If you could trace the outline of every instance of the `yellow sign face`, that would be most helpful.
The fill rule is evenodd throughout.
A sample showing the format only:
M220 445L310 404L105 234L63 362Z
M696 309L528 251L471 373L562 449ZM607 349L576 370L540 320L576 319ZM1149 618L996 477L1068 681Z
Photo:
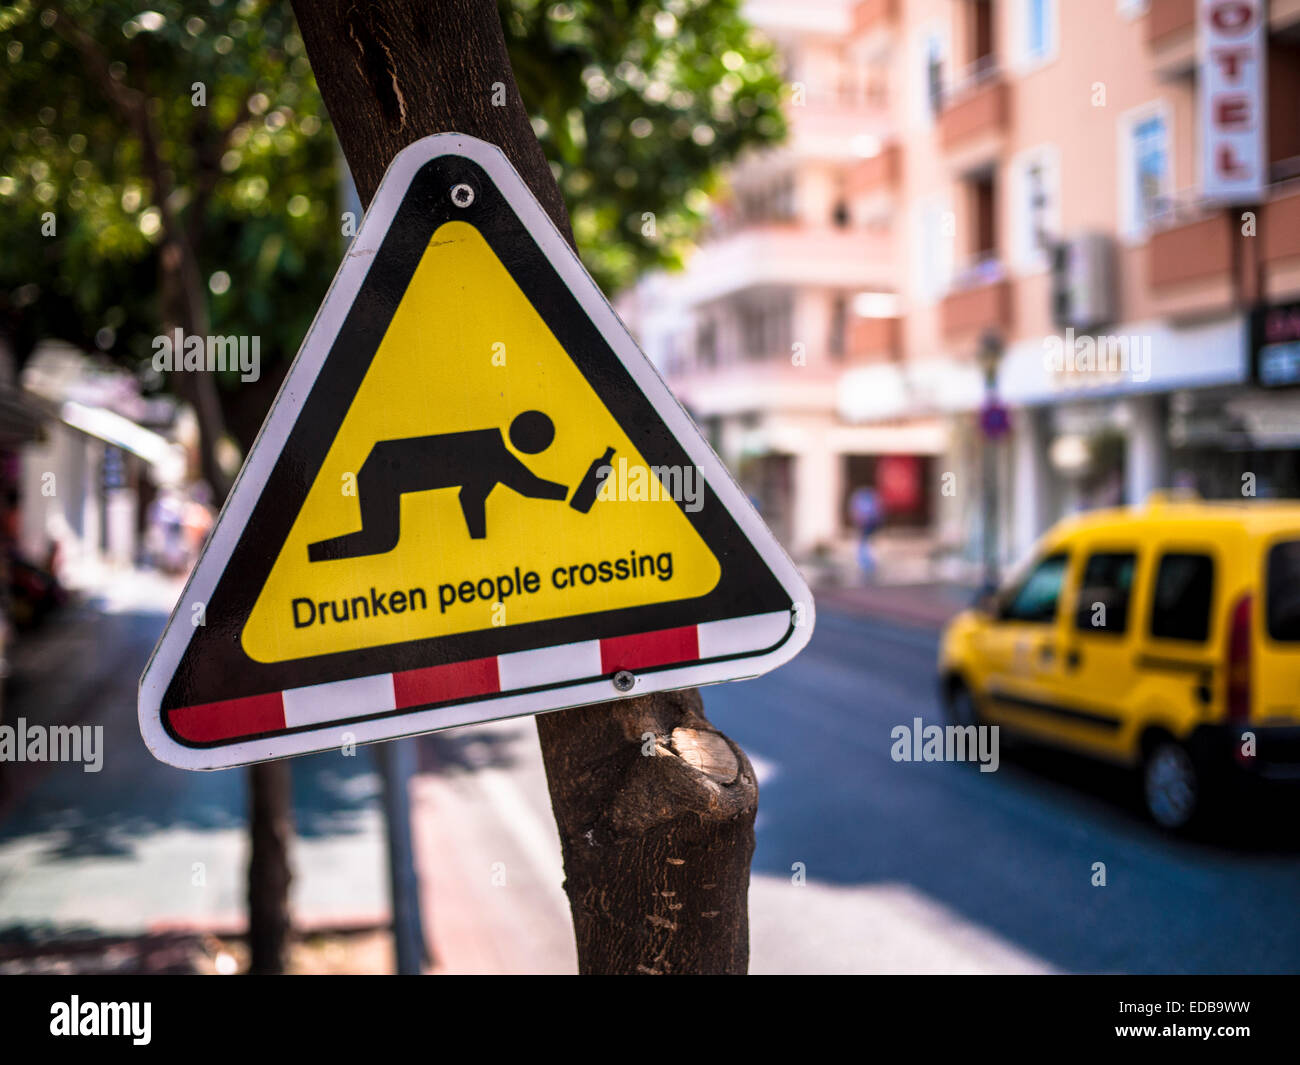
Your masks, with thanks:
M718 584L721 567L658 472L648 465L474 226L450 220L436 229L241 633L242 649L255 661L268 663L704 596Z

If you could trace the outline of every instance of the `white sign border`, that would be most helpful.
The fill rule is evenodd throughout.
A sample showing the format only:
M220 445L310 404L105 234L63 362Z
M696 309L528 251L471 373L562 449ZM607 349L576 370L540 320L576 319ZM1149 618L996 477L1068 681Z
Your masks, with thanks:
M344 731L361 744L461 725L760 675L790 660L809 642L815 622L815 603L803 577L690 419L508 159L496 146L460 133L443 133L417 140L395 156L321 305L140 680L138 706L140 730L148 749L163 763L187 769L217 769L338 748ZM192 606L210 601L328 355L416 173L431 159L450 154L466 157L484 169L619 359L794 603L801 606L799 621L786 641L773 650L754 656L639 673L633 693L618 692L608 680L512 696L500 696L364 721L332 724L301 732L202 748L180 744L168 734L161 720L161 702L193 635Z

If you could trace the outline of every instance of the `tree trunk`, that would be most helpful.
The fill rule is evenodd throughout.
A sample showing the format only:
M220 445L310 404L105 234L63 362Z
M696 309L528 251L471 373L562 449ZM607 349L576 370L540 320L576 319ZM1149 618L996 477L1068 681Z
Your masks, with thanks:
M250 808L250 854L248 882L250 974L279 974L285 972L290 926L288 900L291 872L288 856L293 830L291 814L291 769L288 761L272 761L253 765L249 770Z
M580 968L583 973L744 973L748 962L747 893L757 799L756 778L742 750L708 723L697 692L686 690L539 715L537 726L562 847ZM455 130L500 146L572 245L572 235L562 198L516 89L494 0L448 0L432 5L413 0L371 5L346 0L292 1L312 66L364 204L370 201L388 163L405 145L430 134ZM506 107L491 106L496 85L506 87Z
M289 763L262 763L248 770L250 854L248 877L250 972L267 974L284 972L290 921L288 890L291 878L289 852L292 837L291 774ZM177 226L177 238L166 241L160 255L160 292L165 329L180 327L186 335L207 336L208 318L197 254ZM213 374L180 371L171 375L178 394L194 407L198 422L202 476L212 490L214 504L221 505L230 487L229 480L217 462L217 444L225 434L225 421Z

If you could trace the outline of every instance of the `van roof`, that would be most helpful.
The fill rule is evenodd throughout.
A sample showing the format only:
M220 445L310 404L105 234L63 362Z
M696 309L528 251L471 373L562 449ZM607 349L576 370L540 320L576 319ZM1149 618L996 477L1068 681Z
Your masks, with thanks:
M1293 528L1300 537L1300 500L1251 499L1210 501L1193 498L1170 497L1162 493L1154 493L1145 504L1101 509L1078 514L1064 520L1057 528L1059 533L1091 531L1095 532L1110 527L1118 528L1151 522L1165 524L1194 523L1230 526L1252 534L1266 534Z

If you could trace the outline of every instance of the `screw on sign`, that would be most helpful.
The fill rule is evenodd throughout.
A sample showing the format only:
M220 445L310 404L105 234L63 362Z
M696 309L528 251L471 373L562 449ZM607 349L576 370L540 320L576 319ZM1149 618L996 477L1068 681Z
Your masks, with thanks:
M979 423L981 431L987 439L999 439L1005 436L1010 430L1010 418L1008 408L998 400L989 400L982 406L979 416Z

